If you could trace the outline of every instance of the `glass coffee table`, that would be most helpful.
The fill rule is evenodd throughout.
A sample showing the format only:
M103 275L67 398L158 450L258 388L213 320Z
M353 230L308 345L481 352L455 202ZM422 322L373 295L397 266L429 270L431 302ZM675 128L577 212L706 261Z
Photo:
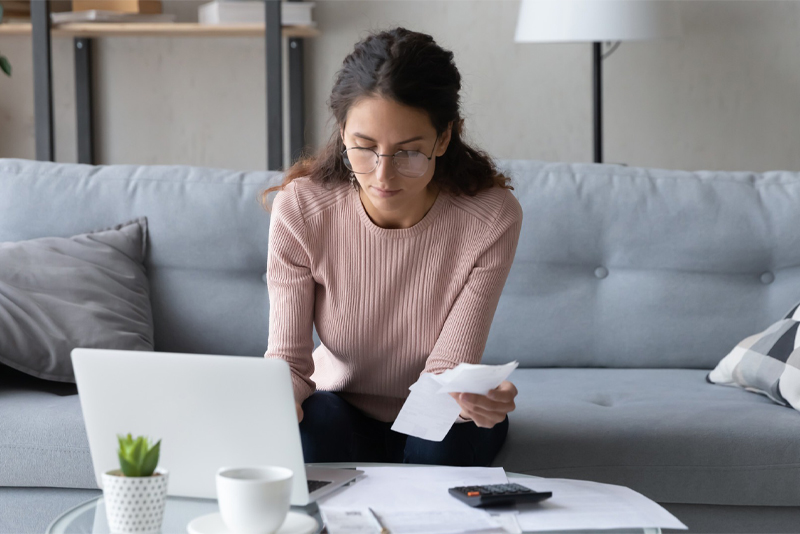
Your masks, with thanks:
M102 494L65 512L53 521L47 529L46 534L111 534L105 514L105 507ZM165 534L187 534L187 524L197 517L220 511L216 499L206 499L169 496L167 500L161 532ZM558 534L596 534L600 533L629 534L662 534L659 528L641 529L594 530L588 531L558 531ZM308 515L315 518L319 526L318 533L323 532L324 526L316 503L305 507L292 506L291 511ZM378 466L399 465L362 462L358 463L332 463L315 465L331 467L353 468L357 466ZM509 472L508 476L521 477L528 476ZM402 464L406 466L412 466L412 464Z

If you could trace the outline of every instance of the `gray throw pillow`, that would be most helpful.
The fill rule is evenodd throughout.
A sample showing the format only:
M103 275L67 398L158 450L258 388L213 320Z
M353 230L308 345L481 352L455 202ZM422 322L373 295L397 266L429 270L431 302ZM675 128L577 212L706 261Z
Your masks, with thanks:
M139 350L153 350L153 325L148 281L143 263L147 245L147 222L145 217L107 229L66 238L47 237L18 242L0 242L0 362L25 373L44 379L63 382L75 382L70 353L75 347Z
M713 371L707 375L707 381L716 384L738 387L766 396L776 403L800 410L800 304L798 304L781 319L762 332L742 340L728 355L724 357Z

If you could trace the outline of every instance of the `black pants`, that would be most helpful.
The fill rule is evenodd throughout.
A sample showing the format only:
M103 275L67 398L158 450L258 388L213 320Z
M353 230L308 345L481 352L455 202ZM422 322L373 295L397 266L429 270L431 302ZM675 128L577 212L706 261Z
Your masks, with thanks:
M300 424L300 430L305 462L310 463L333 462L373 462L406 463L463 466L489 466L505 441L509 424L508 417L490 429L477 427L474 422L456 423L441 442L430 441L391 431L392 422L382 422L369 417L333 392L318 391L311 395L302 405L304 416Z

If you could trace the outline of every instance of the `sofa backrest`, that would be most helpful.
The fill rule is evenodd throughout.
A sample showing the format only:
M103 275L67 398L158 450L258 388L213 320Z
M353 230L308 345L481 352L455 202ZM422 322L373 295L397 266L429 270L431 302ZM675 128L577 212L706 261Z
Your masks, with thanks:
M749 173L671 171L608 165L547 163L532 161L499 161L500 165L513 179L514 193L523 207L524 221L516 258L498 306L485 351L484 363L499 363L517 359L525 367L597 366L606 367L713 367L738 341L770 325L800 299L800 174L787 172ZM0 241L14 241L46 236L69 236L112 226L144 215L149 219L148 273L151 284L157 350L262 356L267 346L269 302L265 279L270 215L257 202L258 192L282 181L280 172L244 172L186 166L84 165L0 159Z
M523 226L515 259L495 315L483 362L498 363L517 358L523 366L548 367L576 366L713 368L738 342L777 321L800 299L800 172L689 172L608 165L504 161L500 166L514 179L515 193L524 210Z
M0 161L0 241L15 241L44 236L69 236L105 228L142 216L148 218L148 253L146 265L151 286L151 303L153 308L156 350L164 351L263 356L267 346L269 300L264 277L267 262L269 215L258 203L259 191L280 183L281 174L274 172L242 172L186 166L149 166L127 165L94 166L6 159Z

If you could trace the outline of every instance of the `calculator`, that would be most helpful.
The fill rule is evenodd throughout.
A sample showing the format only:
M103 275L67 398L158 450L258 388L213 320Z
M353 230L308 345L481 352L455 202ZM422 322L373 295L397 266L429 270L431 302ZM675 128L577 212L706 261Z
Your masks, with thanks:
M537 492L517 483L509 483L505 484L498 484L454 487L448 489L450 494L467 504L474 507L487 507L520 503L536 503L551 497L553 492Z

